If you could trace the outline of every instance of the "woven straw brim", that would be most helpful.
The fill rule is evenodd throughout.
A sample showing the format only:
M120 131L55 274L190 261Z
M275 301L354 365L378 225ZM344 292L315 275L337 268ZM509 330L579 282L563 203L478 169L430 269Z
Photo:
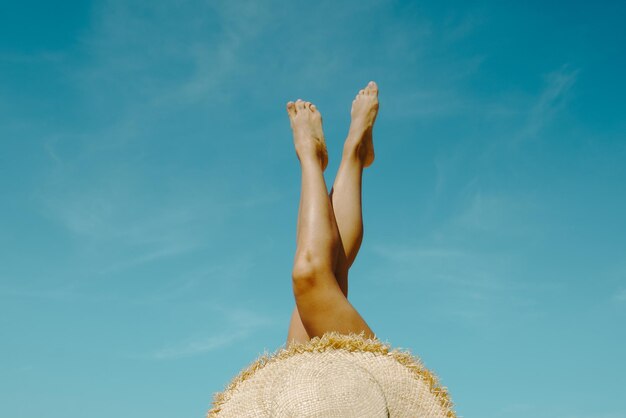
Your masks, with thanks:
M224 391L215 395L213 406L208 413L207 418L253 417L268 418L277 415L273 402L277 391L276 382L286 376L293 375L295 370L301 371L304 363L333 364L352 364L355 369L364 370L375 380L382 390L388 413L390 418L405 417L456 418L447 390L439 384L435 375L423 366L420 360L408 352L393 349L388 345L376 339L367 339L362 335L329 333L320 338L313 338L308 342L300 344L293 344L272 354L263 355L233 379ZM298 391L290 393L294 404L298 404ZM376 416L372 413L359 416ZM284 388L278 391L284 395Z

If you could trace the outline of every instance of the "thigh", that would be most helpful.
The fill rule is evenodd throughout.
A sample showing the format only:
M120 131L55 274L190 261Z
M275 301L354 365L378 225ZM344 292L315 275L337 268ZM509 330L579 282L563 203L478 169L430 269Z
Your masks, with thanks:
M302 323L297 306L293 311L290 322L287 338L287 345L294 343L303 343L311 340L305 329Z
M310 287L305 291L296 294L296 303L304 327L310 337L320 336L328 332L336 332L344 334L353 333L365 333L366 337L373 338L374 334L363 318L347 299L338 284L333 274L329 272L330 277L321 277L316 280L316 285Z

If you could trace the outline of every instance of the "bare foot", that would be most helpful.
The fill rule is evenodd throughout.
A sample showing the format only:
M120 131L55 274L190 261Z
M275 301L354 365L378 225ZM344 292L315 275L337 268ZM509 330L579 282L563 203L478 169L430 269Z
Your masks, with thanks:
M293 134L296 153L301 162L314 157L324 171L328 163L328 156L322 126L322 117L315 105L298 99L295 103L291 101L287 103L287 110L290 120Z
M347 140L344 146L344 153L348 152L350 153L355 152L364 167L371 165L375 157L374 152L372 130L379 109L378 94L378 87L375 82L370 81L367 86L358 93L355 99L352 103L351 114L352 119Z

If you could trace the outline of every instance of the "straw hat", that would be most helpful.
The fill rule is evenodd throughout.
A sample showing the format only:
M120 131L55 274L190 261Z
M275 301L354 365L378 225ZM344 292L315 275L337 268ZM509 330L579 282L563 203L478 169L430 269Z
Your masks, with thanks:
M451 402L445 388L439 386L436 377L422 365L420 361L407 352L391 350L389 346L376 339L366 339L362 335L329 333L302 344L293 344L270 355L264 355L237 376L222 393L216 395L207 418L248 418L317 417L321 418L384 417L401 417L456 418Z

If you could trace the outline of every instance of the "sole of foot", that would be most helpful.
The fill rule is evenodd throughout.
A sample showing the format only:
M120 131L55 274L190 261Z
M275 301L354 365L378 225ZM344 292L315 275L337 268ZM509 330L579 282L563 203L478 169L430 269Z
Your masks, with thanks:
M299 99L295 102L291 101L287 103L287 109L292 129L296 153L301 162L309 158L314 158L318 160L322 170L325 170L328 164L328 155L322 127L322 119L321 114L314 104Z
M373 128L379 108L378 95L378 86L374 81L370 81L367 86L358 93L352 103L351 112L351 122L350 129L346 146L349 150L355 150L364 167L368 167L373 163L375 156L373 142Z

